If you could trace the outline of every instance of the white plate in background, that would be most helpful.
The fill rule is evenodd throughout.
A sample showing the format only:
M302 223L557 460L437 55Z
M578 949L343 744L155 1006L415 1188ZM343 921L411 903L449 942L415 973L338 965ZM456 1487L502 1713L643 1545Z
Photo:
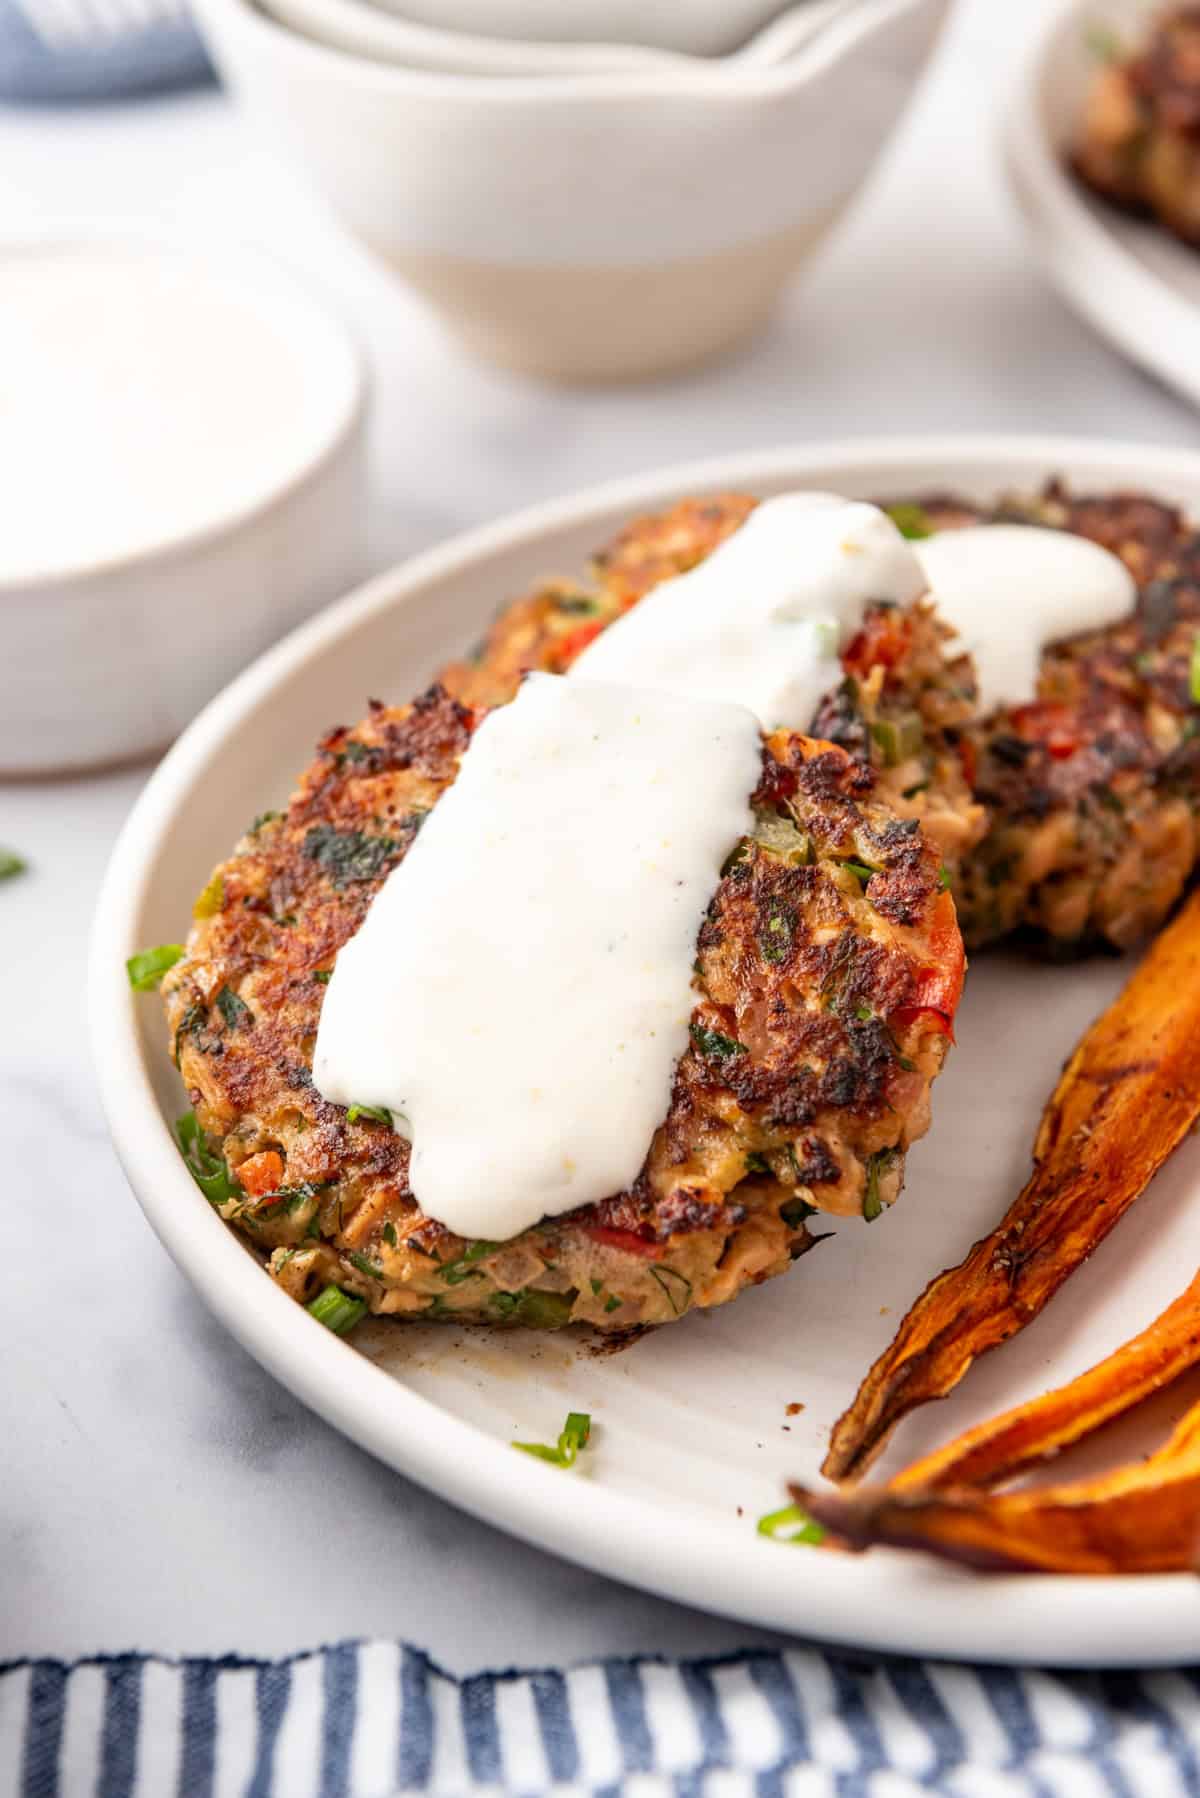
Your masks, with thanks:
M1076 132L1087 88L1098 67L1088 36L1095 31L1113 33L1121 43L1135 44L1161 9L1160 0L1058 0L1025 50L1005 126L1004 147L1009 176L1039 259L1065 299L1123 352L1193 401L1200 401L1200 254L1157 224L1125 214L1091 195L1066 169L1063 158Z
M569 573L633 515L693 492L818 487L864 496L953 487L980 498L1060 473L1084 489L1139 485L1200 513L1200 454L1049 438L888 439L725 458L609 485L473 532L382 576L302 628L241 675L187 730L147 785L116 846L93 930L90 997L97 1076L116 1148L149 1221L205 1301L255 1358L330 1423L398 1469L501 1528L613 1576L695 1605L837 1643L965 1658L1074 1664L1179 1663L1200 1656L1200 1583L1186 1574L1128 1579L974 1574L894 1551L855 1557L780 1546L755 1535L755 1517L783 1502L785 1478L815 1476L832 1423L922 1285L996 1221L1025 1178L1037 1118L1072 1042L1121 985L1129 965L1108 958L1056 970L1007 955L982 956L969 977L956 1049L935 1092L933 1130L910 1155L907 1192L877 1224L835 1221L833 1238L789 1272L714 1314L694 1314L614 1356L595 1358L577 1338L369 1322L347 1344L322 1329L270 1282L189 1179L168 1128L186 1102L166 1050L159 1002L129 993L123 963L135 949L180 936L194 896L255 811L283 802L320 731L361 715L368 693L399 702L477 635L497 605L547 573ZM988 1414L1079 1373L1155 1316L1200 1265L1200 1141L1189 1139L1115 1233L1033 1327L975 1369L955 1395L903 1425L885 1470ZM577 1472L568 1476L511 1450L512 1438L551 1440L568 1408L590 1410L596 1431ZM1160 1434L1186 1402L1179 1388L1156 1401ZM1145 1418L1120 1445L1141 1452Z

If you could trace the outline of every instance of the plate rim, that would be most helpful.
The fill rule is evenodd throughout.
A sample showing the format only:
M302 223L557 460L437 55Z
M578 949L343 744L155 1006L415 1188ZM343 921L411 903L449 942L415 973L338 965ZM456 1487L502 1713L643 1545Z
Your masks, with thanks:
M301 1309L269 1281L196 1189L182 1165L155 1096L137 1030L138 1000L128 989L123 962L138 947L134 925L157 866L162 836L189 784L252 712L270 701L282 682L367 617L418 603L427 584L617 510L637 511L686 493L790 480L810 483L876 467L945 463L948 482L956 464L987 463L995 482L1031 478L1030 467L1096 480L1121 467L1140 466L1147 485L1165 481L1194 489L1200 510L1200 452L1104 439L974 434L858 438L708 458L600 484L467 531L380 574L303 625L248 667L199 714L150 777L119 834L103 881L90 939L87 989L92 1056L101 1102L121 1165L147 1220L202 1300L254 1359L327 1422L393 1468L496 1527L581 1565L683 1604L843 1647L1034 1665L1164 1666L1200 1653L1200 1584L1186 1574L1116 1577L964 1573L890 1550L863 1556L792 1556L754 1534L751 1523L691 1515L575 1477L565 1506L561 1475L447 1412L327 1332L315 1330Z
M1041 117L1039 88L1059 36L1073 16L1084 23L1088 0L1059 0L1040 22L1021 54L1001 129L1001 147L1009 184L1044 272L1068 304L1108 341L1145 370L1193 402L1200 403L1200 312L1134 256L1096 217L1048 144Z

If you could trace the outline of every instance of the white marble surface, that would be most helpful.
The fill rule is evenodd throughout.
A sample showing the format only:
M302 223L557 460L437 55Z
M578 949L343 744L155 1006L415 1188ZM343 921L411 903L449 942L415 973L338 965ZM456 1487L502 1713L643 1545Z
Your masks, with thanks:
M90 1078L82 993L88 919L107 850L147 770L90 779L0 786L0 839L28 855L34 872L0 889L0 1108L6 1241L0 1426L6 1469L0 1488L0 1656L138 1648L275 1653L351 1634L401 1633L457 1670L619 1651L710 1651L765 1637L646 1598L510 1542L395 1477L308 1415L213 1324L144 1224L110 1151ZM864 202L764 340L725 366L648 389L577 394L536 390L463 363L421 309L345 242L225 101L213 92L117 109L0 114L0 233L40 230L105 215L260 243L302 270L357 326L375 366L375 557L380 563L503 510L592 481L692 455L837 435L921 429L1036 428L1177 443L1196 441L1196 414L1122 362L1063 308L1034 271L998 170L991 138L1014 42L1039 0L963 0L935 70Z

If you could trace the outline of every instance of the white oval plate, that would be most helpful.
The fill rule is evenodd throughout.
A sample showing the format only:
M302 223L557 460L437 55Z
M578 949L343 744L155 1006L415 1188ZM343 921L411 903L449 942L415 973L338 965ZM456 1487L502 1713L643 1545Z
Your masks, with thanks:
M1066 300L1121 351L1195 402L1200 400L1200 251L1189 248L1159 225L1124 214L1090 195L1065 168L1063 158L1074 134L1097 55L1088 46L1088 32L1111 29L1121 42L1136 43L1161 7L1160 0L1059 0L1027 45L1006 119L1004 146L1010 180L1044 268Z
M151 1225L209 1305L252 1355L324 1418L385 1461L502 1528L615 1577L713 1610L839 1643L950 1656L1083 1664L1178 1662L1200 1654L1200 1583L1183 1575L1124 1580L972 1575L896 1552L850 1557L781 1546L756 1536L755 1517L781 1503L786 1476L815 1476L830 1425L923 1283L994 1223L1023 1180L1039 1109L1077 1033L1115 992L1126 970L1113 960L1054 970L1007 957L982 958L970 977L956 1050L936 1092L934 1129L912 1155L904 1200L875 1225L837 1222L835 1237L790 1272L715 1314L697 1314L617 1355L597 1359L572 1339L366 1323L350 1345L325 1332L270 1283L185 1174L168 1126L186 1102L166 1053L158 1001L129 994L122 963L135 949L180 935L196 892L255 811L282 802L324 728L360 716L368 694L399 701L419 688L436 664L472 641L497 604L546 572L572 572L630 516L685 494L740 487L763 495L799 484L868 495L950 485L982 497L1059 472L1086 488L1138 484L1200 512L1200 454L1050 439L953 438L867 442L705 462L598 489L464 536L379 578L295 633L249 669L198 717L149 782L118 841L100 900L92 947L90 998L97 1074L118 1154ZM900 1430L905 1459L991 1411L1080 1371L1155 1315L1200 1264L1199 1145L1189 1141L1118 1230L1031 1329L976 1369L957 1394ZM591 1411L596 1431L579 1471L568 1476L511 1450L511 1438L552 1439L568 1407ZM1160 1431L1185 1402L1177 1389L1157 1403Z

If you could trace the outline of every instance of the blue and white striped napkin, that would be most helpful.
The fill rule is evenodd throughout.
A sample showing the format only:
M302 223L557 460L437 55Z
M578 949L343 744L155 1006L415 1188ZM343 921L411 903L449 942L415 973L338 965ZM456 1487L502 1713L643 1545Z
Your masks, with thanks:
M211 70L199 38L187 14L185 0L0 0L0 101L35 103L107 100L211 79Z
M893 1660L877 1663L807 1648L687 1662L609 1660L560 1671L500 1672L456 1681L415 1649L383 1641L343 1644L277 1661L116 1656L65 1663L45 1659L0 1666L0 1793L25 1798L379 1798L412 1791L447 1798L668 1798L1106 1798L1192 1798L1200 1789L1200 1670L1135 1673L1050 1673Z

